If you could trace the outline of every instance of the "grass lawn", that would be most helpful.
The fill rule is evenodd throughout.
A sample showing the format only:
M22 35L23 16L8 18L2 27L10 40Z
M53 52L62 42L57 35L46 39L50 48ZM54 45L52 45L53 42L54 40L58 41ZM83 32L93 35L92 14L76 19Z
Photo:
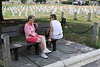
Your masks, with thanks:
M87 21L87 17L86 13L84 17L81 17L81 10L80 13L78 16L78 20L74 20L74 16L71 16L67 13L69 13L69 7L75 7L77 9L80 7L84 8L87 7L88 10L90 10L90 6L78 6L74 5L75 6L69 5L56 5L58 4L54 5L45 4L35 5L36 4L32 5L22 5L26 7L27 6L32 6L30 7L34 6L36 9L36 7L40 7L40 5L42 6L42 8L47 5L47 8L50 9L49 7L55 6L53 7L57 8L57 12L55 13L57 16L57 20L61 21L60 8L61 6L65 14L64 18L65 17L66 18L66 22L73 31L78 32L83 32L90 28L92 25L93 27L94 22L100 22L100 15L97 16L97 18L94 18L92 13L92 21ZM77 34L73 32L70 30L69 29L67 25L65 27L65 39L68 40L80 43L84 45L91 46L89 47L99 48L100 46L100 39L99 40L98 45L92 45L93 35L93 28L89 31L83 34ZM4 17L5 20L14 20L20 22L19 24L15 24L3 25L6 26L11 26L20 25L24 25L25 23L26 21L27 23L27 17L25 17L25 14L26 8L23 12L21 17L20 18L17 12L17 15L16 13L14 17L12 16L11 11L7 11L7 9ZM48 23L50 22L49 15L50 17L50 13L44 12L44 16L42 18L41 16L41 12L37 11L39 12L35 13L35 23ZM4 5L3 3L3 6L12 7L16 6L16 7L19 5L17 4L13 4L7 5L9 4ZM31 13L30 8L28 8L28 15L32 14ZM97 8L95 7L97 6L92 6L93 9ZM65 8L65 6L68 10L66 13ZM20 8L19 6L19 11L20 10L21 10ZM52 12L54 10L53 8ZM15 9L17 10L18 10L18 9ZM35 11L34 9L33 11ZM1 27L3 27L2 25ZM99 33L100 34L100 30ZM100 37L99 35L99 39Z

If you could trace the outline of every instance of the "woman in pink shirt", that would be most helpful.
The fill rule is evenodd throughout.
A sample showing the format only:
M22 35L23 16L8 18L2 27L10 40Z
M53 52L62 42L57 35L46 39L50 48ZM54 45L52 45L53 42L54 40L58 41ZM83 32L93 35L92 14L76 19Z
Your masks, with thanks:
M33 15L29 15L28 20L28 21L25 25L24 29L26 37L26 40L29 42L34 43L38 42L36 43L40 43L41 51L41 57L45 58L49 58L48 57L45 53L49 53L52 52L48 49L47 49L46 45L46 41L44 36L40 35L38 35L35 31L34 23L36 26L36 28L38 28L38 24L33 22L35 21L35 17Z

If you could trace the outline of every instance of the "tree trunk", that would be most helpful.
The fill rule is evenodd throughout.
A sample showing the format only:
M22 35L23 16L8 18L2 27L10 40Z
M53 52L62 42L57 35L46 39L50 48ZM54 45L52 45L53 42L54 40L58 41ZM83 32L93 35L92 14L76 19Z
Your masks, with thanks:
M4 20L2 14L2 0L0 0L0 21Z

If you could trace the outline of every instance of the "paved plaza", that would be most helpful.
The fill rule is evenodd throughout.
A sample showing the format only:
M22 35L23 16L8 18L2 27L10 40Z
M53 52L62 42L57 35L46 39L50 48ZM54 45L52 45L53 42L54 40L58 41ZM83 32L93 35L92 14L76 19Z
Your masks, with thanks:
M34 47L33 47L29 50L24 49L27 47L21 48L19 50L19 60L18 61L14 61L13 58L13 54L11 55L12 57L12 67L43 67L47 66L48 67L47 65L48 65L62 61L66 59L68 59L72 57L80 55L86 53L90 52L94 50L97 50L92 48L91 48L78 43L73 42L61 39L62 40L58 40L57 43L57 50L52 52L53 53L47 54L49 56L48 59L44 59L39 55L35 55L34 52L35 54L34 49ZM99 60L94 62L81 66L84 67L100 67L100 61ZM52 50L52 44L51 47L48 48L51 50ZM56 66L54 67L58 67L60 66ZM2 54L1 51L0 53ZM59 63L58 65L60 65Z

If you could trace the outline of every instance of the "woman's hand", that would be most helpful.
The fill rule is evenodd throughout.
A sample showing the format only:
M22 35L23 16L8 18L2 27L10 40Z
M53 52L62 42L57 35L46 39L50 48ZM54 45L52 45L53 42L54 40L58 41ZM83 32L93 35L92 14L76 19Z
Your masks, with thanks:
M51 38L49 38L48 41L51 42Z
M49 34L50 29L46 31L46 35L50 35Z
M35 24L37 29L38 29L38 24L37 23L33 23Z

